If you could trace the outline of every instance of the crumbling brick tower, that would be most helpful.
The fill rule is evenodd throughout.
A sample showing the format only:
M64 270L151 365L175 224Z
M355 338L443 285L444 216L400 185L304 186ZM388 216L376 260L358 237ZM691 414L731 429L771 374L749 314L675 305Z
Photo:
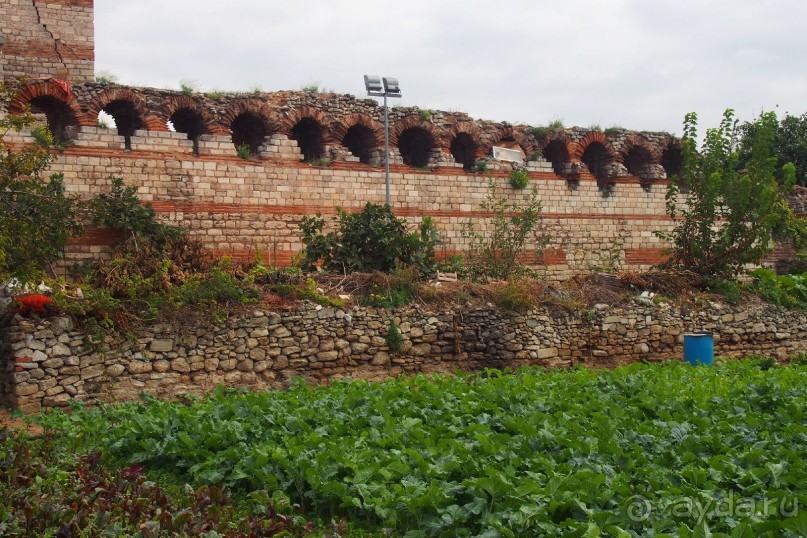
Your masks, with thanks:
M8 80L25 75L32 78L58 78L77 84L94 80L94 47L93 0L1 0L0 5L0 80Z

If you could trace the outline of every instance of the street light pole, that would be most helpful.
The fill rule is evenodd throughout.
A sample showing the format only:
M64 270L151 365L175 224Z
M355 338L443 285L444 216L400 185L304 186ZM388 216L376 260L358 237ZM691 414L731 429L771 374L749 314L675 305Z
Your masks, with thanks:
M364 75L365 84L368 95L373 96L384 97L384 119L385 141L385 175L386 197L386 205L390 207L390 185L389 162L389 129L388 108L387 97L394 97L400 98L402 95L397 79L389 77L370 76Z
M385 138L385 175L386 197L386 205L390 207L390 187L389 144L389 124L388 115L387 96L385 92L384 97L384 116Z

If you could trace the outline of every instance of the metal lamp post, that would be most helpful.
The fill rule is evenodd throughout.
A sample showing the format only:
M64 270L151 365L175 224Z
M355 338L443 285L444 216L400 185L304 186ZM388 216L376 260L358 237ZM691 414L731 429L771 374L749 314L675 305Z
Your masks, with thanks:
M385 140L385 172L386 194L386 204L390 206L390 189L389 166L389 127L388 114L387 97L401 98L402 96L397 78L364 75L364 79L365 85L368 95L382 97L384 98L384 118Z

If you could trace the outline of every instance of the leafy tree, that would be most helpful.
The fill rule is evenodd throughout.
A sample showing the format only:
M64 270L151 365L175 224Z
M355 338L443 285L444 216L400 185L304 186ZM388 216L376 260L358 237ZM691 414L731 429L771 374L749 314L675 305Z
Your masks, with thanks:
M730 108L725 112L719 128L708 129L700 153L697 148L697 116L692 112L685 117L682 145L683 172L679 178L673 178L668 186L666 209L676 226L669 232L657 232L658 236L673 243L669 264L691 270L705 277L731 277L741 272L746 265L758 262L772 251L772 237L792 240L797 244L803 244L807 238L807 226L803 220L796 218L785 199L795 180L795 167L791 162L779 167L774 152L777 123L776 115L772 112L761 115L747 131L742 143L747 152L747 159L741 159L737 123ZM781 186L776 179L777 171L781 171Z
M408 231L405 219L395 217L389 205L367 203L362 210L351 214L337 207L337 230L324 233L325 221L320 215L304 218L300 226L303 236L302 241L305 247L301 264L303 270L311 270L319 262L324 269L340 272L373 271L391 272L398 266L415 265L424 274L435 271L434 248L439 238L433 223L429 217L424 217L419 230L414 232Z
M506 198L498 196L495 181L489 176L489 189L487 197L481 205L481 210L492 214L492 230L488 233L479 232L471 220L466 222L462 235L469 240L469 245L465 254L467 270L473 280L489 278L498 279L506 279L523 272L521 258L531 241L537 251L549 242L549 236L543 233L542 218L542 204L538 195L537 187L533 188L526 204L511 202Z
M800 116L785 115L775 127L773 155L778 158L779 163L793 163L795 167L795 184L807 186L807 113ZM739 129L742 138L740 151L742 160L746 161L750 158L751 148L748 142L753 139L753 134L760 122L744 122ZM783 172L780 168L776 173L777 180L781 183L785 180Z
M76 200L66 195L62 174L52 174L45 180L41 176L53 159L48 147L53 143L53 137L46 127L36 125L34 117L27 108L20 114L14 115L8 114L0 115L0 216L0 277L7 278L13 276L27 281L40 276L46 268L52 273L51 263L63 256L64 248L68 238L81 232ZM17 149L9 146L5 137L11 132L17 132L30 127L36 143ZM19 85L0 83L0 113L8 110L8 106L19 90Z

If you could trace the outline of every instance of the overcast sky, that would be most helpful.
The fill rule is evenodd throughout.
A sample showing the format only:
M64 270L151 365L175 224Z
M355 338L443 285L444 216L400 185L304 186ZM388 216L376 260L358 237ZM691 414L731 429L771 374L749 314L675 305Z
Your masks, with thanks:
M501 0L497 2L473 0L400 0L395 2L359 0L95 0L96 69L113 72L122 83L178 89L180 80L193 80L198 90L246 90L258 86L265 91L296 89L314 83L337 92L364 96L363 73L399 77L405 105L466 112L476 118L540 125L559 118L566 124L680 132L684 113L698 111L701 128L716 126L725 107L733 107L741 119L750 119L764 109L801 114L807 109L807 0Z

